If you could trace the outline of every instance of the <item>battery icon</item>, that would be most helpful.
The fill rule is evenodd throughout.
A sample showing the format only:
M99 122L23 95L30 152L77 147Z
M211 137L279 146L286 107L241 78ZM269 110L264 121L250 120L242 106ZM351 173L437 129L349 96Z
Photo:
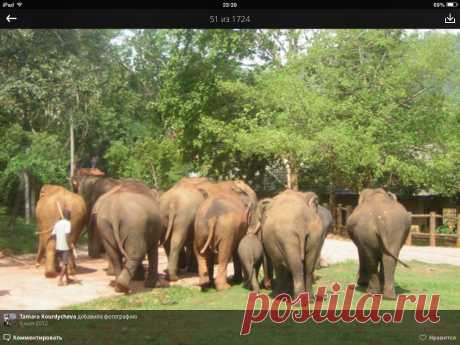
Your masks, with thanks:
M448 2L447 1L446 6L449 7L453 8L458 7L458 2Z

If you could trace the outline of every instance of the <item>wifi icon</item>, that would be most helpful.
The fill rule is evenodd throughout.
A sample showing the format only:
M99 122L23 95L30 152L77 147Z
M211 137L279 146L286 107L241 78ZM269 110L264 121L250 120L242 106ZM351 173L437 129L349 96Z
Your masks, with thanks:
M23 3L22 2L18 2L15 4L19 7L21 7Z

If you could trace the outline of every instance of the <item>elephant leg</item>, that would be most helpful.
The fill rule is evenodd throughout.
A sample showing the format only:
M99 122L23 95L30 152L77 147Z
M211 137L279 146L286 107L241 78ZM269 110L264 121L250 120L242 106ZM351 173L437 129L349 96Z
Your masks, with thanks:
M370 277L369 278L368 266L366 262L365 256L362 249L358 248L359 260L359 268L357 284L360 286L368 286Z
M264 252L263 259L263 268L264 274L263 283L263 287L267 289L271 289L272 285L273 275L273 267L270 259Z
M367 263L366 268L369 274L369 281L368 285L367 292L371 294L380 294L381 292L380 275L379 277L378 266L380 261L377 254L373 252L367 253L369 252L364 252L364 261Z
M69 256L68 273L70 275L76 275L76 263L75 258L72 251L71 252Z
M178 267L178 271L185 271L187 267L187 255L185 247L182 247L182 248L179 253Z
M228 264L232 255L231 250L231 246L224 241L220 242L217 257L217 261L218 265L215 282L216 288L219 292L220 291L227 289L231 287L227 281L227 270Z
M394 277L396 264L396 260L391 256L384 253L382 259L381 272L383 269L383 298L392 300L396 299L396 295L394 285Z
M57 272L56 267L57 263L56 258L56 244L54 239L49 239L46 245L46 251L45 272L45 276L48 278L53 278L57 276Z
M126 260L124 267L118 276L115 281L116 285L116 291L119 292L125 292L125 293L129 292L129 287L130 281L131 281L138 266L142 259L140 258L131 258L131 257L127 259Z
M242 273L244 280L244 285L249 288L251 288L251 279L252 265L251 261L248 257L244 257L240 260L242 269Z
M140 229L143 227L148 228L148 224L142 223L137 224L130 224L119 231L123 234L123 230L130 235L125 238L123 247L126 252L126 254L124 266L115 281L116 285L116 291L123 292L129 292L129 285L134 276L136 271L143 261L147 252L146 233ZM117 252L120 252L120 248L117 248Z
M286 258L289 269L292 275L293 290L292 293L295 299L301 292L305 292L305 284L304 263L300 259L299 253L293 253L292 251L287 253ZM313 264L316 262L314 260Z
M137 267L134 273L133 280L138 281L144 281L145 277L145 271L144 266L142 262L144 260L141 260L141 261Z
M178 225L173 230L171 235L170 246L170 250L168 258L168 272L167 279L171 281L177 281L178 279L177 273L178 269L179 259L185 243L186 238L185 233L186 235L186 230L182 229L182 227Z
M312 300L314 296L313 290L314 278L314 271L316 267L316 263L317 263L319 259L322 246L320 239L310 236L307 241L305 257L304 263L305 277L304 276L305 282L305 291L309 293Z
M187 272L193 273L197 273L197 264L195 255L193 253L193 247L192 243L190 243L186 245L186 254L187 268Z
M158 247L159 246L155 245L149 249L147 254L149 263L148 268L148 273L147 278L145 283L145 287L152 288L154 288L158 280Z
M194 249L197 260L199 279L199 285L203 287L208 286L211 282L212 278L208 269L209 257L209 250L203 254L200 253L200 249L195 245L194 244Z
M100 258L103 251L103 245L102 240L99 234L95 230L92 225L89 225L88 234L88 253L89 257L94 258Z
M279 266L275 266L275 273L276 277L275 284L276 292L279 293L290 293L291 287L291 276L289 272L284 266L280 265Z
M104 239L103 238L103 243L104 247L107 257L109 265L112 269L112 275L116 276L116 277L121 273L122 267L122 259L118 251L118 249L111 245L108 240Z
M210 284L213 284L214 282L214 269L215 255L213 252L209 251L206 257L206 260L208 272L210 280Z
M163 247L167 258L169 263L170 249L170 240L163 242ZM167 279L168 272L168 268L166 267L163 271L163 273L165 273Z
M236 284L241 283L243 280L241 262L235 250L233 257L234 275L232 279L232 282ZM250 272L252 271L247 271Z
M115 274L114 268L112 262L108 257L107 255L107 257L108 265L106 269L106 274L109 276L114 276Z
M252 271L251 278L250 282L251 290L255 292L259 292L260 288L260 286L258 280L258 269L257 271L255 267L252 267Z
M43 246L43 241L41 240L40 239L39 244L36 259L36 267L38 267L42 264L43 258L44 260L46 249L44 244Z

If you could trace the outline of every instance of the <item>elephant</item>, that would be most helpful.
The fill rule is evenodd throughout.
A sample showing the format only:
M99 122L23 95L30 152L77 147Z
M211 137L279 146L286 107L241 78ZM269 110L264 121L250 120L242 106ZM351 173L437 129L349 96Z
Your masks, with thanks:
M247 190L245 183L239 180L233 181L212 182L204 177L184 177L160 197L160 207L163 227L166 228L166 234L164 240L164 244L168 257L168 261L167 278L172 281L178 280L177 270L181 252L185 247L185 252L187 256L186 261L190 269L193 265L192 260L195 258L191 255L192 251L193 233L195 219L198 208L204 200L204 196L198 189L205 191L207 195L213 195L223 192L232 192L232 188L239 188L246 189L252 199L256 198L255 193L251 190Z
M117 180L110 178L88 175L84 175L80 176L76 176L72 177L71 181L74 191L81 195L84 199L90 213L99 197L120 183ZM99 258L103 252L103 247L100 239L94 230L91 223L88 223L88 255L92 258ZM92 220L89 217L89 222Z
M255 210L250 216L249 226L246 237L250 234L255 234L257 238L261 244L262 248L262 258L264 275L263 282L263 287L269 289L271 288L273 275L273 268L271 263L263 248L263 233L262 229L265 218L265 212L269 206L271 202L272 198L264 198L259 201ZM240 256L240 260L243 267L247 266L246 259L242 259L241 257L245 257L248 255L241 253ZM239 252L243 250L239 248ZM254 256L254 258L258 258L258 256ZM255 247L257 245L254 243Z
M95 229L100 237L112 266L116 277L114 284L117 292L129 292L129 284L139 267L142 267L142 261L147 253L149 263L147 278L145 282L145 287L155 287L158 277L158 246L163 233L161 223L160 210L158 201L147 187L139 185L125 185L121 184L99 198L93 208L92 216Z
M54 185L45 185L41 188L40 197L36 207L36 212L37 226L39 237L39 242L36 260L37 267L41 264L44 257L46 257L45 266L45 277L55 277L57 274L57 263L55 255L55 239L50 236L54 225L61 217L59 208L70 211L71 217L71 231L69 238L70 245L76 245L80 235L87 221L88 214L86 205L84 199L79 195L69 191L63 187ZM75 274L76 264L72 255L70 259L69 274Z
M399 253L409 233L411 224L411 217L404 207L397 200L395 195L386 191L382 188L366 189L360 191L358 205L347 220L346 228L350 237L358 249L359 259L358 285L367 286L367 293L383 293L384 299L395 299L394 278L396 263L399 262L405 266L408 266L399 259Z
M276 278L275 282L277 290L284 292L292 293L295 298L302 292L306 292L313 296L312 286L313 284L314 270L326 236L332 224L332 217L329 211L318 204L318 196L312 192L302 192L291 190L286 190L274 197L266 209L262 226L264 248L274 268Z
M199 207L195 218L194 229L194 238L193 247L197 259L199 278L199 284L204 288L211 284L213 278L214 260L214 256L217 255L218 269L215 280L215 286L218 291L224 290L230 287L227 281L227 268L228 264L233 257L234 268L235 272L234 278L236 282L241 279L241 268L236 251L240 241L247 231L251 211L255 205L254 201L255 193L248 185L241 181L228 181L225 187L234 184L231 188L210 194L204 189L199 189L203 194L206 199Z
M245 285L249 287L252 291L259 292L260 286L258 280L258 274L263 258L264 254L262 242L258 237L256 233L248 232L241 240L238 246L237 252L243 269L243 274L245 281Z
M74 191L81 195L85 200L90 214L96 202L100 196L106 193L116 186L121 185L130 186L134 188L138 187L142 189L146 192L145 188L147 188L143 183L135 180L117 180L112 178L90 175L76 175L71 180ZM89 218L88 229L88 253L91 258L99 258L103 252L103 248L102 243L90 222L92 218ZM154 188L150 192L158 198L158 193ZM107 273L112 274L111 269Z
M168 257L167 279L171 281L178 280L177 272L179 260L181 252L185 246L189 259L185 261L190 265L191 261L190 255L192 249L191 245L193 238L193 228L196 212L199 206L205 199L195 186L208 181L206 178L183 178L179 181L170 189L160 196L160 208L162 219L162 225L165 230L165 237L163 241Z

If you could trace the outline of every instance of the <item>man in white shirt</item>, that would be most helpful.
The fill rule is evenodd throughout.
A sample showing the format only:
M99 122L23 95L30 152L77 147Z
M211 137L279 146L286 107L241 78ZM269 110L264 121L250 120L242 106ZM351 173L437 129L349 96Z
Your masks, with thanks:
M62 213L63 218L54 225L52 233L55 237L56 243L56 256L60 263L61 267L58 285L60 286L64 285L63 282L63 277L65 273L66 279L66 285L73 281L69 277L68 270L69 258L71 254L70 251L70 247L68 241L68 235L71 232L70 211L64 209Z

